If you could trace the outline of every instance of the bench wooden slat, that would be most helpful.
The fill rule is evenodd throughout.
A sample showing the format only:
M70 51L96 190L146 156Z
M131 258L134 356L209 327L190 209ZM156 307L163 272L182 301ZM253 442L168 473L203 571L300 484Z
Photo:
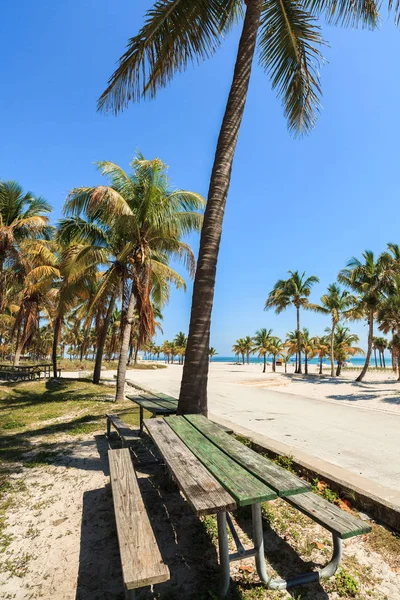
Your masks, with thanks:
M162 407L158 404L153 401L144 399L137 396L129 395L127 397L131 400L146 410L153 413L166 414L166 415L175 413L177 409L170 408L166 408Z
M154 395L146 394L139 394L140 397L153 403L157 406L176 412L178 403L177 401L171 402L173 401L163 399Z
M123 574L125 586L128 590L163 582L169 579L169 570L163 561L145 508L131 460L128 448L108 451L113 498Z
M187 447L163 419L146 419L144 423L147 430L156 445L178 485L196 515L214 514L221 511L230 511L236 509L236 504L234 500L221 485L209 472Z
M202 415L186 415L185 418L213 443L224 452L239 464L269 486L280 496L286 496L306 492L311 490L311 485L264 457L254 451L223 431L215 424Z
M136 441L138 438L137 434L125 423L121 419L117 414L106 414L107 418L111 421L113 425L118 432L119 436L127 442Z
M308 492L300 495L286 497L285 500L297 509L331 532L336 534L342 539L346 539L371 532L371 527L366 523L355 517L351 514L341 509L323 498L312 492Z
M199 460L214 476L235 500L239 506L243 506L265 501L271 500L277 497L276 493L270 488L234 461L218 448L203 435L182 416L172 416L164 418L167 423Z

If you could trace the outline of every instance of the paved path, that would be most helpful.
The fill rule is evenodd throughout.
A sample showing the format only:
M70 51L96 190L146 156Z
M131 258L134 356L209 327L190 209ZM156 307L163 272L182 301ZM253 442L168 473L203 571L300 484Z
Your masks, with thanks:
M334 401L320 400L287 393L243 385L243 380L250 377L232 367L223 372L211 369L209 384L209 411L214 414L273 439L292 445L314 456L325 460L391 488L400 491L400 461L399 457L400 415L340 404ZM156 371L131 371L127 377L152 389L178 395L180 386L181 367L172 366L172 368Z

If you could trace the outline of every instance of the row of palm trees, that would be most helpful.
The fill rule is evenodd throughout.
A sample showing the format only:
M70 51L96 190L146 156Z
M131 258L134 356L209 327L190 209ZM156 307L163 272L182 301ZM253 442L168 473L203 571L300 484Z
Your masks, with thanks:
M80 187L72 190L65 201L63 218L54 227L49 223L50 204L30 192L24 193L18 183L11 181L0 182L0 351L7 355L7 345L11 347L16 366L23 353L32 350L34 341L44 323L52 332L51 348L54 377L57 373L57 362L60 349L79 347L81 357L92 348L95 358L93 381L98 384L104 352L119 356L116 399L123 400L126 368L130 355L150 342L160 324L162 307L168 302L171 285L185 290L185 281L170 265L170 260L181 261L192 278L195 271L195 259L191 249L184 239L190 233L201 229L205 201L198 193L171 188L166 172L167 166L158 159L148 160L138 153L132 161L130 174L111 162L97 162L98 169L108 180L108 186Z
M299 372L298 340L300 337L300 348L304 355L304 372L308 375L308 366L311 359L318 356L319 366L319 373L322 374L323 362L326 357L330 356L330 349L331 339L329 335L311 337L307 328L301 329L299 337L297 331L288 332L285 341L274 335L272 329L261 328L253 337L249 336L237 339L232 348L237 358L241 358L243 364L245 364L245 357L249 365L251 353L263 359L263 373L266 373L267 358L272 356L272 371L275 372L278 358L285 364L285 372L287 372L287 365L295 355L295 372ZM362 349L353 345L359 342L358 336L350 332L349 328L339 324L335 330L333 344L333 353L337 366L335 375L340 375L342 367L348 358L355 355L364 353Z
M331 324L329 331L329 351L331 366L331 376L335 376L335 336L340 320L351 321L364 319L368 326L368 339L365 363L356 381L362 381L368 369L373 349L379 349L381 360L384 364L383 352L388 345L385 338L375 338L374 333L375 323L384 334L390 333L392 337L390 344L393 365L398 364L400 374L400 245L389 243L386 250L376 257L371 250L365 251L360 259L352 258L344 269L339 272L338 281L329 285L319 304L310 302L311 287L320 280L315 276L306 277L305 272L290 271L287 279L278 280L269 294L265 304L265 310L274 309L277 315L290 306L294 306L296 310L296 319L297 365L296 372L302 373L302 340L300 324L300 309L310 310L330 316Z
M166 340L160 345L157 345L152 342L144 347L143 347L145 358L159 360L161 353L164 357L164 360L169 364L174 364L174 359L178 358L178 363L183 365L186 351L187 337L184 332L179 332L172 341ZM208 353L210 362L218 353L214 347L210 347Z

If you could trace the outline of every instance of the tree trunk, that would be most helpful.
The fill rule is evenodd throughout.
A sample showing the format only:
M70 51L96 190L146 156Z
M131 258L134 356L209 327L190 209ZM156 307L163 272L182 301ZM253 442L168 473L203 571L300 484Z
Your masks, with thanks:
M385 361L384 352L383 350L382 352L382 358L383 364L383 368L386 369Z
M337 365L336 376L339 376L341 374L342 362L338 361Z
M266 371L266 354L264 354L263 357L263 373L267 372Z
M322 370L323 362L323 358L321 357L320 356L319 372L320 376L321 375L323 371ZM331 366L332 368L332 365Z
M377 363L376 348L372 349L374 350L374 355L375 367L376 369L378 365L377 364Z
M297 339L298 357L298 367L296 372L300 374L302 373L301 354L301 345L300 324L300 308L296 307L297 326L296 335Z
M380 367L381 369L383 365L382 364L382 356L383 354L382 350L379 350L379 355Z
M25 344L25 340L23 335L19 336L18 335L17 342L16 350L15 352L13 364L15 366L19 366L21 354L22 354L23 348Z
M58 375L57 360L57 351L60 334L62 322L62 318L59 316L57 316L54 323L54 333L52 349L52 357L53 373L53 377L56 379Z
M276 372L276 356L274 355L273 354L272 370L274 372Z
M308 354L309 353L305 352L305 374L308 375Z
M297 373L298 367L298 355L296 351L295 360L295 373Z
M135 303L135 297L131 290L129 302L125 317L121 339L121 343L117 374L116 393L116 401L119 402L125 400L125 380L126 376L128 352L130 340L132 325L134 319Z
M335 372L334 351L334 336L335 332L336 324L334 317L332 317L332 326L330 344L330 352L331 372L331 377L335 377Z
M139 345L137 344L135 349L134 356L134 365L138 364L137 363L139 347Z
M194 284L188 341L182 379L178 408L178 414L191 413L201 413L207 416L207 387L209 363L208 358L208 351L210 344L210 328L216 276L216 270L225 206L230 183L233 159L244 110L260 22L261 8L261 0L248 0L232 83L220 132L211 176L207 202L201 236L198 262Z
M114 308L115 303L116 295L117 294L113 293L110 300L107 311L100 334L98 341L96 355L93 379L93 384L99 384L101 375L101 368L104 349L105 344L107 337L110 322Z
M360 374L356 379L357 382L361 382L363 379L368 369L371 355L372 351L373 339L373 334L374 314L372 310L369 313L368 324L369 322L368 341L368 345L366 358L364 366Z

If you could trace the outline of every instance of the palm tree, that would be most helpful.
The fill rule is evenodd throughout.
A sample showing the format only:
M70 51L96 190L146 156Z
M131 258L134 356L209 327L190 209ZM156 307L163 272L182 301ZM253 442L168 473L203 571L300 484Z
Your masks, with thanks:
M273 336L271 340L269 351L269 354L271 354L273 358L272 365L272 371L276 373L276 361L277 357L283 353L285 347L282 341L279 337Z
M209 350L209 358L210 362L212 361L213 357L214 357L219 354L218 353L214 347L210 347Z
M315 354L315 350L313 342L313 338L310 338L309 331L307 328L303 328L301 335L301 342L305 357L305 367L304 371L307 376L308 372L308 360L312 358Z
M334 347L334 353L337 364L337 368L336 375L339 376L341 372L341 369L344 363L350 356L354 356L356 354L364 354L364 351L359 347L352 346L354 343L358 343L359 339L357 335L351 333L348 327L338 325L335 332ZM327 332L330 332L329 328Z
M388 346L388 342L386 338L382 337L374 337L374 347L378 350L379 354L380 366L386 369L384 353L385 350Z
M311 341L314 349L315 355L317 355L319 359L319 373L321 376L322 372L323 364L323 359L327 356L331 354L331 350L334 346L334 342L329 340L328 336L320 336L322 337L314 336Z
M297 342L298 366L296 372L302 374L301 355L300 313L301 306L306 309L310 307L308 299L310 295L311 289L314 284L320 282L316 276L305 277L305 271L301 274L297 271L289 271L290 277L286 280L278 280L269 295L266 301L264 311L274 307L276 314L278 314L293 304L296 308L297 324L296 332Z
M229 31L242 18L243 23L232 82L218 140L210 182L207 205L200 244L198 264L194 285L187 352L181 387L179 412L207 413L208 348L217 263L225 206L229 188L234 155L245 105L253 61L258 41L260 65L270 74L272 85L282 99L290 131L302 133L311 130L315 123L320 91L318 65L321 55L318 48L323 42L315 20L316 16L327 15L330 22L349 24L361 22L374 28L378 19L378 10L374 1L356 5L342 3L339 11L331 0L325 2L312 0L306 4L260 0L246 0L245 6L238 0L205 0L199 3L188 0L165 0L156 2L146 15L146 22L138 34L130 39L128 47L99 102L99 110L113 110L116 114L131 101L153 96L190 63L199 61L213 54Z
M187 340L187 336L183 332L179 332L175 337L174 340L174 344L175 344L177 348L177 352L179 359L179 364L184 363L184 358L186 350Z
M243 347L245 351L246 356L247 364L250 364L250 355L252 351L253 347L253 344L251 336L246 336L243 340Z
M266 360L267 356L270 352L271 343L274 336L272 334L272 329L262 328L256 332L253 338L253 353L257 353L259 357L263 356L263 373L267 372L266 371Z
M295 374L298 369L298 342L297 331L291 331L286 334L285 345L286 350L287 354L291 356L295 355Z
M5 296L6 290L15 275L15 270L19 266L21 259L26 253L21 246L25 240L48 239L51 231L47 214L51 212L51 207L43 198L34 196L32 192L24 192L21 186L15 181L0 181L0 314L5 309Z
M232 347L232 351L236 354L235 355L239 357L241 354L242 358L242 364L246 363L245 362L245 357L247 350L247 345L245 339L246 338L239 338Z
M374 319L382 299L382 295L390 280L390 262L386 254L382 254L376 260L373 251L367 250L362 254L362 261L354 257L349 261L346 268L341 271L338 276L339 281L354 291L357 295L356 303L351 315L355 318L363 317L367 319L368 327L368 344L366 358L364 366L356 381L362 381L367 371L369 364L372 350L374 327Z
M171 189L166 173L166 165L158 159L147 160L139 153L131 163L132 173L128 174L117 165L108 161L97 163L103 175L107 176L111 187L82 188L74 189L66 205L66 212L73 217L80 217L83 212L91 219L111 229L119 250L118 264L126 265L127 276L124 280L122 330L116 389L116 400L123 401L127 362L132 325L136 311L138 318L138 341L139 347L152 338L155 332L154 312L151 301L151 295L156 304L162 305L168 292L170 281L178 287L184 287L184 280L168 266L170 256L183 261L191 276L195 272L195 260L190 247L180 239L192 231L200 231L203 217L198 211L204 208L204 200L200 195L189 191Z
M327 291L328 292L321 297L321 305L313 304L308 305L310 309L323 314L330 314L332 323L331 331L330 344L331 376L335 377L334 352L333 347L335 330L337 325L342 317L346 312L350 313L349 309L356 304L356 297L346 290L343 290L335 283L328 285Z

